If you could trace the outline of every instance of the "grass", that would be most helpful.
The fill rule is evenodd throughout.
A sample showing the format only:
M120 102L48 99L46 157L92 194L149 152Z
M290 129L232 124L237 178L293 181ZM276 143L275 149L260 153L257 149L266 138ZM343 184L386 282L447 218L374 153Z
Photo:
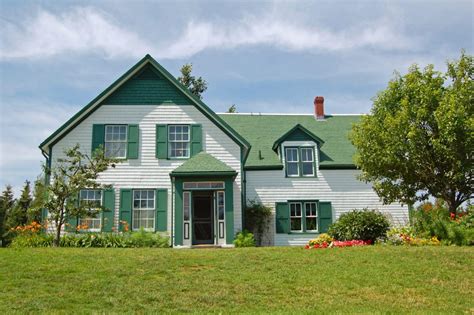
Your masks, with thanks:
M199 249L194 250L140 249L0 249L0 314L15 312L80 313L103 312L121 313L128 312L282 313L362 312L425 313L474 313L474 247L372 247L307 250L295 248Z

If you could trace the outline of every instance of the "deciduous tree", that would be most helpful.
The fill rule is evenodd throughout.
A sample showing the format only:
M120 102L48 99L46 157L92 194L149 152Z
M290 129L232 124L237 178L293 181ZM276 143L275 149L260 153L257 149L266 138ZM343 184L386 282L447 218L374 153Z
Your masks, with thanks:
M188 88L192 94L196 95L199 99L202 99L202 93L207 90L207 82L201 77L197 77L197 78L191 74L192 70L192 64L184 64L180 70L182 76L178 77L178 81Z
M473 57L462 52L460 59L448 62L447 73L442 73L434 70L434 66L430 65L422 70L416 65L411 66L406 75L397 74L389 83L387 88L379 93L374 99L373 107L370 114L362 117L361 121L354 126L351 139L357 150L355 161L362 171L361 179L372 182L377 193L387 203L397 201L404 203L426 200L431 196L445 200L451 212L456 214L456 209L463 203L473 197L474 113L474 84L473 80L474 70Z

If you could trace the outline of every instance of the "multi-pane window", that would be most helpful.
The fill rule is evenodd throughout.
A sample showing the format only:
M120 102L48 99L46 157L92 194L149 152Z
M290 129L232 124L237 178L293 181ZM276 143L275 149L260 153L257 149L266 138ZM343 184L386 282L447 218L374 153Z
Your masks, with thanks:
M155 190L133 190L133 202L132 225L132 229L135 230L142 228L148 230L154 229L155 221L155 215L156 211L155 206Z
M288 177L299 177L297 176L310 177L315 176L315 162L314 147L285 147L286 173Z
M127 142L127 125L105 125L105 156L111 158L126 158Z
M290 203L290 221L291 231L297 231L301 232L303 230L302 227L302 214L301 203Z
M299 158L298 149L296 148L286 148L286 164L287 176L299 176Z
M189 126L185 125L169 125L168 129L169 157L174 158L186 158L190 156L190 130Z
M302 176L314 176L314 163L313 148L311 147L302 147L301 149L300 147L301 157L301 170Z
M316 202L306 202L308 203L304 203L305 211L305 227L306 231L316 231L318 230L317 221L317 206Z
M100 211L102 203L102 196L100 190L92 190L81 190L79 196L81 204L86 206L93 214L92 216L84 218L79 218L79 226L87 226L89 231L99 231L101 227Z

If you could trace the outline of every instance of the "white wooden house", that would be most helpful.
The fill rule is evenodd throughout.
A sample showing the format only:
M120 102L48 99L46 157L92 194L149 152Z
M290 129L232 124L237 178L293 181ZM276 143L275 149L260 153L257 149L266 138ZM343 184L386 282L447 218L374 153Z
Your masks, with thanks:
M103 92L39 145L49 164L53 168L66 149L78 143L82 151L90 153L98 147L103 146L107 155L124 160L114 168L109 169L100 175L99 181L114 188L103 191L82 190L80 198L103 204L106 209L100 217L83 219L69 218L72 225L87 223L92 231L106 231L121 230L126 224L130 228L165 232L169 235L173 246L189 246L203 244L230 246L237 232L242 230L246 201L255 200L271 207L274 213L266 239L268 245L299 245L327 230L328 226L344 212L367 207L386 213L396 225L408 220L408 207L397 204L383 205L369 184L363 183L356 178L359 172L353 163L354 148L347 137L353 123L358 121L359 115L324 115L324 98L318 97L314 101L315 115L254 114L217 114L180 84L172 75L148 54Z

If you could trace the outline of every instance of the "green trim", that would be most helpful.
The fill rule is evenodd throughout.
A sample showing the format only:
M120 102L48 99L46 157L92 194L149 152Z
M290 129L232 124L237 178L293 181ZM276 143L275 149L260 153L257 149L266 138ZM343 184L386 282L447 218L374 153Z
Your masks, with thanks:
M352 164L320 164L319 167L319 169L342 169L340 170L349 169L358 169L358 167L356 165Z
M232 177L237 175L237 172L234 171L230 172L201 172L198 171L194 172L181 172L177 173L175 172L171 172L170 175L172 177L194 177L192 178L199 177Z
M120 231L123 231L123 225L121 225L120 221L124 221L128 222L129 227L130 232L132 228L132 206L133 190L130 188L122 188L120 189L119 208L119 225Z
M68 131L75 127L95 111L100 106L99 102L105 99L106 95L115 90L124 83L126 78L130 76L144 66L149 63L154 66L157 70L177 88L188 97L205 116L213 122L225 133L234 140L237 144L245 149L245 155L248 155L250 144L221 118L211 110L211 109L195 96L185 87L180 83L164 68L148 54L136 64L89 103L40 144L39 146L42 151L46 145L54 145L68 133ZM52 141L58 134L59 136L56 140ZM59 135L64 131L67 131L61 135ZM85 115L81 117L84 113ZM80 119L76 121L79 117Z
M101 222L102 231L107 232L111 232L114 226L115 210L115 192L113 188L102 190L102 202L103 206Z
M277 149L284 140L294 132L297 130L299 130L306 134L314 141L322 146L324 143L324 141L306 128L299 124L298 124L292 128L279 138L275 141L272 147L272 148L275 152Z
M174 217L175 221L174 232L174 246L178 246L183 245L183 189L182 185L184 180L182 179L175 179L174 183L175 193L175 200Z
M127 127L127 151L126 153L127 159L138 159L139 155L139 135L140 133L138 124L129 124Z
M232 244L234 239L234 214L233 191L233 179L226 179L225 182L225 228L226 244ZM217 219L214 220L217 222Z
M166 124L158 124L154 127L156 128L155 133L155 157L159 159L167 159L168 157L168 128Z
M168 198L168 193L167 189L156 189L155 192L155 206L156 210L155 225L155 231L167 232L167 228Z
M251 170L249 171L256 170L281 170L284 168L283 165L269 165L267 166L244 166L244 170Z

